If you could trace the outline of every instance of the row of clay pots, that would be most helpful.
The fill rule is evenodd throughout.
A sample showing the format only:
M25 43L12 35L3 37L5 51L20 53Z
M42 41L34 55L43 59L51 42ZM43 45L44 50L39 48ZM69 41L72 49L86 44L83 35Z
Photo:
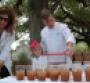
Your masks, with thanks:
M86 52L75 52L72 58L73 58L73 61L83 61L81 62L86 61L90 61L90 51Z
M72 72L68 72L70 71L66 69L61 70L57 70L53 69L55 70L51 69L53 70L42 70L32 71L34 70L30 71L27 71L27 76L28 80L35 80L36 78L41 81L43 81L47 79L45 78L49 78L53 81L61 80L62 81L69 81L70 73L72 73L73 79L75 81L81 81L82 79L82 70L76 69L78 70L72 70ZM21 70L17 71L16 72L16 78L19 80L24 80L25 72ZM88 81L90 81L90 67L87 67L85 73L87 82Z

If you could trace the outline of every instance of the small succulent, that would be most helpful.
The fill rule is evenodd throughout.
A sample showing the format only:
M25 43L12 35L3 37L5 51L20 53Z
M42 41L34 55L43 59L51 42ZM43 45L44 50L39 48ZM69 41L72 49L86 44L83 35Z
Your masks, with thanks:
M29 60L27 56L27 53L23 52L19 53L18 57L18 61L21 63L27 63Z
M78 51L82 52L86 52L89 48L87 44L84 42L79 42L79 44L78 42L74 48L74 51L77 52Z

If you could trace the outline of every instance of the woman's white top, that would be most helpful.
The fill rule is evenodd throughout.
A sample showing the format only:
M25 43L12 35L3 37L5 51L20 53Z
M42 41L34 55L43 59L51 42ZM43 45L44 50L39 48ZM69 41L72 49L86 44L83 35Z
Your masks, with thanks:
M11 70L11 59L9 53L11 49L11 47L10 47L12 43L13 43L15 39L14 34L12 34L8 32L4 31L1 36L0 41L0 60L3 60L5 64L5 66L9 69L7 70Z
M35 57L32 58L32 68L35 69L46 69L47 67L47 56L44 56L42 55L37 58Z
M42 29L41 34L41 46L43 49L43 51L46 51L48 53L52 53L61 52L65 51L67 42L70 42L75 43L75 39L73 35L67 25L59 22L55 22L55 26L54 24L53 28L49 29L51 28L48 28L48 26L46 26ZM53 62L62 62L66 61L66 57L64 56L53 56L49 57L48 55L48 61Z

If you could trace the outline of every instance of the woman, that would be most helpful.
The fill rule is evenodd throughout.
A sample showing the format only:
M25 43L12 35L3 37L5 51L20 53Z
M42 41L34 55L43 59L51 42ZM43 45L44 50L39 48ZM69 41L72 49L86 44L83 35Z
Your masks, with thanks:
M2 78L10 75L11 67L11 62L9 54L11 44L14 42L14 37L15 39L14 34L14 29L13 31L15 20L15 14L12 8L10 7L0 7L0 77Z

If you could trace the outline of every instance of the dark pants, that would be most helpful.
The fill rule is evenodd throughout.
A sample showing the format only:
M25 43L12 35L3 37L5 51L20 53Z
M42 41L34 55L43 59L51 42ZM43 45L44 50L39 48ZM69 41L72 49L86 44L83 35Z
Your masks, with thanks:
M8 70L5 66L5 64L1 69L0 74L0 78L4 78L5 77L10 76L10 74Z

